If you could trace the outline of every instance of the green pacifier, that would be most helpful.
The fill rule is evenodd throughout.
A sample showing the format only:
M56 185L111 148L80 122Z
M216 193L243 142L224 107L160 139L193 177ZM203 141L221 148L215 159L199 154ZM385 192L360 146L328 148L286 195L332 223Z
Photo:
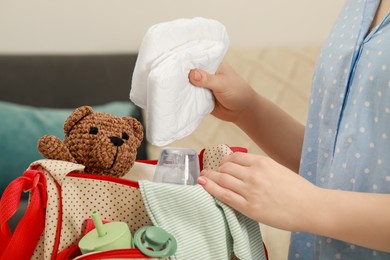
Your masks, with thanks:
M132 238L131 233L127 224L123 222L112 222L105 224L102 223L99 212L95 210L92 214L92 218L95 226L95 228L89 232L82 238L78 244L82 254L93 252L110 250L117 249L132 248Z
M134 242L136 247L143 253L148 256L160 258L166 258L172 256L176 251L177 247L177 243L175 238L170 234L163 229L155 226L145 226L138 229L134 236Z

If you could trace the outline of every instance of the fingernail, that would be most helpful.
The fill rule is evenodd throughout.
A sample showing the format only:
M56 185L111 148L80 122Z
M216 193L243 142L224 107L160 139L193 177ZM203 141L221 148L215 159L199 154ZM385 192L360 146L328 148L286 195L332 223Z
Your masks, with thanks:
M200 72L195 70L193 76L194 80L197 81L201 81L202 80L202 76Z
M201 178L200 176L197 180L198 184L203 185L204 185L208 182L207 181L206 177L201 176Z

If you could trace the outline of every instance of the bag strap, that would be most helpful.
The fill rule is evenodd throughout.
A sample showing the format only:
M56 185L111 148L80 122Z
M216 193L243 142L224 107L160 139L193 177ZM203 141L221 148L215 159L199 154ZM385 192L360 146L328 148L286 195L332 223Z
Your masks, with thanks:
M45 226L45 210L47 201L46 180L44 173L37 170L28 170L21 176L16 179L8 185L4 192L0 202L0 259L29 259L33 253ZM18 224L13 234L10 229L8 223L9 219L15 214L19 206L22 192L30 192L30 200L26 212Z

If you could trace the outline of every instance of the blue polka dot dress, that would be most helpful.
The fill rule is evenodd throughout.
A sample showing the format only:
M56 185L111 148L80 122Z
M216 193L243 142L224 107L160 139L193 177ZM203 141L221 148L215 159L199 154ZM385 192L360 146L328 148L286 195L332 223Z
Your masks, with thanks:
M390 14L376 27L369 30L379 4L380 0L348 0L336 22L332 32L322 50L318 61L314 76L300 170L300 174L318 186L323 188L375 193L390 193ZM329 238L303 233L293 233L290 246L289 259L390 259L390 254L361 247Z

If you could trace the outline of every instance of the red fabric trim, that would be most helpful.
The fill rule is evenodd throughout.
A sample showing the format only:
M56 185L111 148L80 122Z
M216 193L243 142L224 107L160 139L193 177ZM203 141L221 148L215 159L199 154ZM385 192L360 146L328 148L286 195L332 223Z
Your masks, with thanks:
M155 165L157 164L158 160L137 160L137 162L142 163L150 164Z
M247 148L239 147L230 147L230 149L234 152L239 152L248 153L248 149Z
M124 259L129 258L133 259L142 258L150 258L150 257L143 254L139 249L135 248L130 248L132 249L119 249L100 252L91 254L87 254L80 257L77 259L84 260L93 260L108 259L112 258L117 259Z
M125 259L129 258L133 259L142 258L151 258L143 254L140 250L136 248L126 249L120 249L112 250L101 252L94 253L83 255L82 254L77 244L75 244L61 251L57 256L56 260L65 260L72 259L77 257L81 260L91 260L108 259L112 258L119 259Z
M75 244L63 250L57 254L56 260L67 260L72 259L76 257L81 255L81 252L78 246L78 244Z
M72 172L67 174L67 176L71 177L82 178L100 180L112 182L117 183L136 188L139 188L139 185L137 181L134 181L121 178L103 175L98 174L84 173L76 172ZM157 164L157 160L137 160L137 162L155 165Z
M200 171L204 170L203 169L203 160L205 149L202 149L199 154L199 161Z
M268 252L265 244L263 241L264 252L265 250L265 255L267 260L269 259Z
M116 177L102 175L86 173L72 172L66 175L69 177L82 178L88 179L99 180L100 180L112 182L136 188L139 188L139 185L137 181L134 181L120 178Z

